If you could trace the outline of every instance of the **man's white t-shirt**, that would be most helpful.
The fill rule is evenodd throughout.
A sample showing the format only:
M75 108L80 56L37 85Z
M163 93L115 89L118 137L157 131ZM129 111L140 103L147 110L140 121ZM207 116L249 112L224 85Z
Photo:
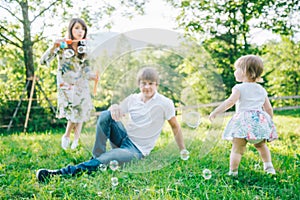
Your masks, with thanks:
M129 118L128 123L124 124L129 138L142 153L145 156L149 154L154 147L157 140L160 134L165 121L170 119L175 116L175 108L172 100L156 92L152 98L145 103L142 100L142 94L133 94L127 97L120 105L123 113L129 113Z

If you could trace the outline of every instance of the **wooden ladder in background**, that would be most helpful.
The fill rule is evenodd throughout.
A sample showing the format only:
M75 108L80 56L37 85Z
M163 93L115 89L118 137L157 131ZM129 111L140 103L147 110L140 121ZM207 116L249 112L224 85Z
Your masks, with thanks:
M34 76L27 79L28 80L24 89L22 92L20 99L16 108L11 119L6 131L9 131L12 126L14 118L15 118L21 105L23 98L23 97L27 90L29 83L30 80L34 81L32 83L32 84L29 101L27 109L23 132L25 133L27 129L29 117L30 115L31 107L33 99L34 89L35 89L35 85L37 85L39 89L42 93L47 101L50 107L54 114L56 112L54 107L44 91L38 81L38 79L35 74Z

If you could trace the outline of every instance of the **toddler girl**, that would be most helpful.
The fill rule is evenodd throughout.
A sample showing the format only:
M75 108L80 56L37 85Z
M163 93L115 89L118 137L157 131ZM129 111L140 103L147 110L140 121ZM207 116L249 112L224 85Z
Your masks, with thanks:
M257 83L262 81L261 76L263 69L263 63L259 56L251 55L247 55L239 58L234 64L235 70L234 74L236 81L243 83L237 84L232 88L232 92L229 98L226 100L212 112L209 117L211 121L215 118L217 114L224 112L236 104L236 112L227 125L223 134L223 139L232 140L232 148L230 156L230 168L229 175L234 176L238 176L238 168L242 156L246 149L247 142L254 144L254 145L261 155L264 165L264 169L266 173L275 174L275 170L271 160L271 155L266 143L278 138L274 124L272 120L273 114L273 110L269 100L265 89Z

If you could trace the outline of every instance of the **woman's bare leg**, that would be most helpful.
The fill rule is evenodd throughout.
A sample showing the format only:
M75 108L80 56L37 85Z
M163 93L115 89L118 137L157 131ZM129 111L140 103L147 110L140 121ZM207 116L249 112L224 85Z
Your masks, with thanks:
M83 123L76 123L76 125L74 127L74 140L78 140L80 137L80 136L82 129Z
M74 130L75 123L73 123L70 121L68 121L65 133L63 136L64 137L70 138L70 135L73 128Z

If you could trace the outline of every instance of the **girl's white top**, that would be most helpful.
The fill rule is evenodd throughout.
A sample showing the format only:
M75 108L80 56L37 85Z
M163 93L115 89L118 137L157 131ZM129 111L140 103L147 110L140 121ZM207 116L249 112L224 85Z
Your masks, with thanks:
M239 99L236 103L236 112L246 111L251 110L260 110L261 112L264 103L267 96L267 92L266 91L262 86L257 83L244 82L246 83L237 84L231 89L235 89L239 90L240 94L240 98Z

